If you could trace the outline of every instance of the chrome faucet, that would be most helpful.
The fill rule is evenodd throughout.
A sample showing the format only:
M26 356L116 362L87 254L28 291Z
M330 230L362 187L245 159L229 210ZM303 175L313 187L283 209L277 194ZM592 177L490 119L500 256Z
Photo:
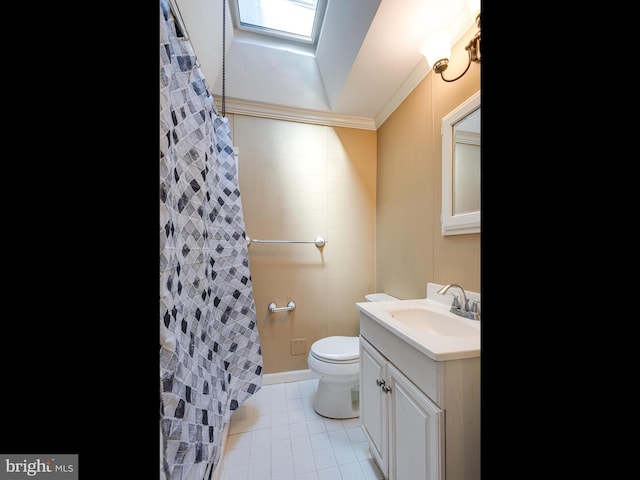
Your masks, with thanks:
M453 294L453 300L451 305L450 312L463 317L476 320L480 320L479 303L480 302L474 301L471 310L469 309L468 300L464 290L459 284L447 284L437 291L437 294L444 295L448 292L449 289L455 287L460 291L461 302L459 301L457 296Z

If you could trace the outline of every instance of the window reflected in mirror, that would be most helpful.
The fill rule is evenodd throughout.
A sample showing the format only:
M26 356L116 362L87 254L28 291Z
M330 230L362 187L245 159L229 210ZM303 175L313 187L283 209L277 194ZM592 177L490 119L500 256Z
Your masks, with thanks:
M452 235L477 233L481 231L480 221L481 207L481 115L480 92L478 91L444 117L442 121L442 235Z
M452 214L455 215L480 211L480 109L473 112L463 119L455 124L454 129L452 184L453 193L452 202Z

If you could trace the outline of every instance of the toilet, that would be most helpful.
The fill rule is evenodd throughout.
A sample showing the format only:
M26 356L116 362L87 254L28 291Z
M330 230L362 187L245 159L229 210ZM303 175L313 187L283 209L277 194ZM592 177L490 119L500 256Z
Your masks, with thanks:
M316 340L312 345L307 359L310 371L319 377L318 385L313 401L313 408L321 416L338 419L354 418L359 416L359 337L341 336L332 336ZM399 299L383 293L367 294L364 298L368 301L390 301Z

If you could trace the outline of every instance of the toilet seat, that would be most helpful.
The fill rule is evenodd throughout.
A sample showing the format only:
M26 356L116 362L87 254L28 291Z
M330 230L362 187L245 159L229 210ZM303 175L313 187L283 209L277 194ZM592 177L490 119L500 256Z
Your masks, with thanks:
M313 343L310 350L310 354L319 361L337 364L350 364L359 362L359 337L337 336L322 338Z

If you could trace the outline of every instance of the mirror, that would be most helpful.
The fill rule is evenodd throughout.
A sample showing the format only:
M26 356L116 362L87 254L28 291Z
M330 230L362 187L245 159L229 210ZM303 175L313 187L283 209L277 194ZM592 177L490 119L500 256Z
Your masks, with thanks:
M477 233L481 232L480 221L481 208L480 204L481 144L481 115L480 92L478 91L468 99L442 119L442 235L449 235Z

